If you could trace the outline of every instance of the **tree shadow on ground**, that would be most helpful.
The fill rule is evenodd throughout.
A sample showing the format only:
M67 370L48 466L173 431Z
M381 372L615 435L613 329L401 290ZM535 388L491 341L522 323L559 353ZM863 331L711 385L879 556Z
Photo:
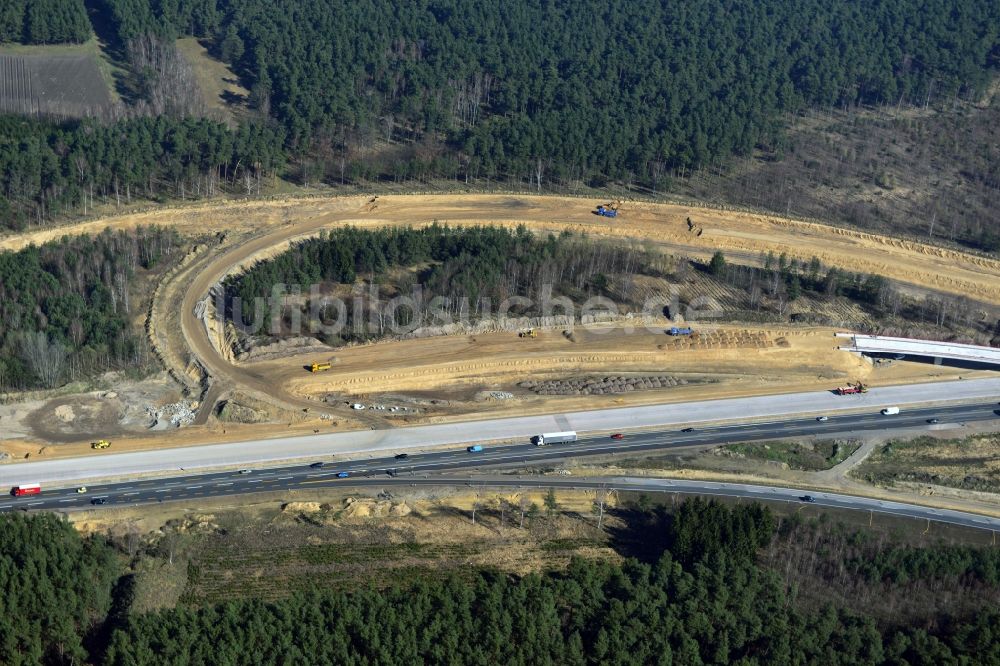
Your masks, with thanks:
M645 511L634 508L617 508L609 511L617 520L615 526L608 528L609 544L621 557L635 558L640 561L650 563L658 561L664 552L670 545L668 539L671 516L662 506Z

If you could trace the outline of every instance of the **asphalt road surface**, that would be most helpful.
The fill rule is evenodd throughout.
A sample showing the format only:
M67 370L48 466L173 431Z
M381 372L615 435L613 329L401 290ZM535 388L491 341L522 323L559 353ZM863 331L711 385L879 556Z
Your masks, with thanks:
M340 462L332 455L284 466L216 472L207 474L189 473L169 477L89 485L83 494L72 488L45 490L39 495L0 500L0 510L66 510L103 507L109 508L167 501L189 501L263 492L277 492L300 489L404 484L451 485L470 481L451 479L440 474L496 467L530 468L572 457L607 455L628 455L688 448L699 448L732 442L795 436L830 436L882 430L919 430L951 428L959 424L997 418L995 403L908 410L894 417L877 414L832 416L826 421L802 418L744 425L726 425L698 428L690 432L667 430L625 432L623 440L614 440L607 435L583 437L574 443L538 447L528 443L489 447L475 454L462 449L408 455L404 460L393 456ZM760 499L797 500L804 491L738 484L652 479L615 479L604 482L615 489L728 495ZM976 515L858 497L816 492L815 497L817 506L870 510L990 529L1000 527L1000 521ZM493 481L491 485L567 485L592 488L584 482L506 476ZM928 424L929 419L938 419L938 424Z
M1000 519L970 513L856 496L824 492L805 493L797 489L729 483L622 477L597 478L589 477L583 480L511 477L463 477L407 478L403 477L330 479L332 475L316 474L315 478L299 484L304 488L394 488L466 486L470 488L496 489L547 488L578 490L584 489L624 491L745 498L750 500L796 502L805 506L864 511L993 531L1000 530ZM238 494L246 491L236 487L236 481L232 477L202 481L186 488L194 492L186 496L188 500L215 495ZM140 503L138 498L149 494L149 488L136 487L118 497L110 498L105 508ZM245 480L248 485L255 483L258 492L277 490L277 485L288 478L268 476L263 478ZM64 498L54 510L70 510L72 498ZM44 508L39 504L30 502L23 508L35 510ZM152 491L162 493L173 492L169 487ZM0 512L15 510L4 504Z
M25 483L71 482L234 466L249 466L337 454L375 454L433 446L495 440L523 440L538 433L574 430L580 433L648 428L674 433L686 424L700 429L702 424L733 422L728 427L748 434L764 427L768 437L835 431L834 425L875 429L901 426L911 416L925 412L906 406L949 401L978 402L979 421L990 416L988 406L980 403L993 399L992 407L999 410L1000 378L983 379L878 388L866 394L837 396L828 391L611 409L563 414L520 417L379 430L357 431L117 454L113 449L82 457L0 465L0 488ZM902 414L887 418L878 414L879 408L899 405ZM830 422L822 427L802 415L830 414ZM943 414L966 408L943 405L933 411Z

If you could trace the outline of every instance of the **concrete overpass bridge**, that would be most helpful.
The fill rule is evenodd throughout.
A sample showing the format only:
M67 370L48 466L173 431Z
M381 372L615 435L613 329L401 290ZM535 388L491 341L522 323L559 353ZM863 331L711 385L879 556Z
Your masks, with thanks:
M836 337L848 339L849 343L838 347L842 350L870 355L883 355L895 358L917 357L933 359L934 363L940 365L946 360L990 366L1000 370L1000 348L945 342L849 333L837 333Z

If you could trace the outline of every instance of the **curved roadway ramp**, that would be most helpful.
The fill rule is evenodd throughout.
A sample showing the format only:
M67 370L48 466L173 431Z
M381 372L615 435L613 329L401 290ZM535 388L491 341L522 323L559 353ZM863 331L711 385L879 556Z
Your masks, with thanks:
M623 477L593 478L582 480L540 478L484 477L480 476L424 478L395 477L379 479L338 479L335 474L313 474L326 479L315 479L308 488L316 489L442 487L466 486L475 489L497 489L550 488L570 490L605 490L744 498L752 501L775 502L801 502L804 506L863 511L992 531L1000 530L1000 518L973 513L836 493L814 491L809 495L811 502L805 502L805 491L798 489L733 483ZM112 509L141 504L164 501L163 489L134 489L109 498L107 504L95 507L89 506L88 498L74 495L72 490L44 498L34 497L28 502L0 501L0 513L19 509L67 511L85 509ZM274 490L260 480L231 475L227 477L206 478L188 487L190 494L184 497L167 497L167 501L181 502L204 500L206 486L219 489L214 496L223 497L248 492L267 492ZM244 488L256 483L251 491Z
M807 496L803 490L798 489L730 483L624 477L582 482L546 480L518 481L517 484L546 487L567 487L583 489L613 489L619 491L675 493L679 494L732 497L763 501L803 502L803 498ZM850 510L859 510L993 531L1000 530L1000 518L959 511L836 493L810 491L810 506ZM482 484L492 487L492 482L503 486L512 485L509 480L499 480L495 482L473 479L467 483L474 486Z

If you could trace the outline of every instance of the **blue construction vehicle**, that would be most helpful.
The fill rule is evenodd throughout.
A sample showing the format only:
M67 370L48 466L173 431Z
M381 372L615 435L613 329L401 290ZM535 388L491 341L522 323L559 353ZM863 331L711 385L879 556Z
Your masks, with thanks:
M692 335L694 331L689 327L673 327L666 331L668 335L673 336L683 336Z

